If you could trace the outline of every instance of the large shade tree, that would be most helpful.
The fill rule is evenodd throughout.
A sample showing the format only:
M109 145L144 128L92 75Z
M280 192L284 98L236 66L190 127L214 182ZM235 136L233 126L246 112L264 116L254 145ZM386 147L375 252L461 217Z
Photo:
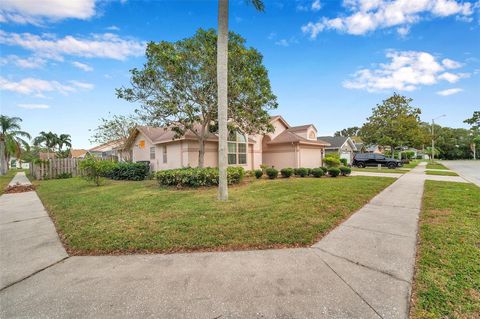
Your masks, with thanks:
M23 147L24 148L28 149L28 143L25 139L30 139L30 135L26 132L21 130L20 124L22 121L22 119L18 117L9 117L4 115L0 115L0 174L5 175L8 170L8 162L11 156L14 155L20 156Z
M113 141L122 140L126 140L129 136L132 131L136 126L140 125L141 121L136 117L132 115L114 115L110 118L100 118L101 124L95 129L90 141L96 143L104 144Z
M394 93L394 95L383 101L382 104L378 104L372 111L372 115L368 118L366 123L361 127L360 134L363 141L367 144L378 144L384 146L390 146L392 150L400 146L416 146L422 143L424 136L419 116L421 114L421 110L410 105L413 99Z
M174 131L176 139L189 131L195 135L199 143L199 167L204 167L205 142L209 134L218 128L217 115L216 46L218 37L214 29L208 30L199 29L193 37L174 42L148 43L146 53L147 61L142 69L131 69L131 87L123 87L116 90L118 97L131 102L140 102L140 109L136 110L141 120L151 125L169 127ZM268 111L277 107L276 96L272 93L267 71L262 62L263 57L256 49L245 46L245 40L238 34L229 32L228 63L229 74L228 81L228 115L230 130L237 130L247 134L254 134L272 129L270 123Z

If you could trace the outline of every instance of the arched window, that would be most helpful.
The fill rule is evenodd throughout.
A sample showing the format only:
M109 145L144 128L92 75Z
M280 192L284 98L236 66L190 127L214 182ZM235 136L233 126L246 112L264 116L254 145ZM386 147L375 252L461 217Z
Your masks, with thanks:
M314 140L316 140L316 135L314 131L311 131L309 135L309 139Z
M243 165L247 164L247 143L246 136L238 132L231 132L228 137L228 165L237 164Z

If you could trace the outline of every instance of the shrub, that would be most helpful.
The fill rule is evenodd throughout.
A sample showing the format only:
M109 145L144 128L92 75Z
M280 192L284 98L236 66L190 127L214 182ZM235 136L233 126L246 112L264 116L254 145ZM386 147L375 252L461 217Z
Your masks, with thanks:
M346 166L343 166L339 168L342 176L345 176L350 175L351 171L351 168Z
M332 177L337 177L340 173L340 169L335 167L333 167L328 169L328 174Z
M144 180L148 176L149 170L149 163L141 162L142 163L123 162L119 162L114 165L111 170L104 176L116 180L132 180L137 181Z
M72 178L72 173L64 172L63 173L59 173L56 177L58 179L63 179Z
M263 171L262 169L259 169L255 170L255 176L258 180L259 179L263 176Z
M266 171L266 173L270 179L274 179L278 177L278 170L277 170L274 168L267 168Z
M80 161L79 166L83 170L83 174L84 178L95 183L98 187L101 182L101 178L109 175L113 168L116 164L114 162L98 159L92 156L86 156L84 160Z
M282 176L286 178L288 178L292 176L294 170L291 168L283 168L285 169L281 169L281 172L280 170Z
M324 175L327 174L328 170L326 167L323 166L319 168L322 169L324 173Z
M340 165L340 159L336 157L332 156L326 156L324 160L325 163L328 168L335 167L341 166Z
M343 166L347 166L348 164L348 162L346 158L340 158L340 161Z
M160 185L164 186L187 187L192 187L211 186L218 185L219 176L219 172L217 168L184 168L180 169L174 169L157 171L155 175L157 180ZM227 181L229 185L240 183L244 176L244 169L241 167L227 167Z
M295 175L302 177L308 176L309 171L307 170L309 169L303 168L299 168L297 169L296 170Z
M311 175L318 178L324 175L325 174L323 170L320 168L313 168L315 169L311 169Z

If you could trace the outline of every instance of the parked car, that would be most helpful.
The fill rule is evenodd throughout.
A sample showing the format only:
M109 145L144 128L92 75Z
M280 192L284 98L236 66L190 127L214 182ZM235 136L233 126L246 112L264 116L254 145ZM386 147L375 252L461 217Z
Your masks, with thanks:
M356 167L363 168L369 166L376 166L380 165L393 169L402 166L402 161L387 157L381 154L365 153L360 153L355 155L353 161L353 166L358 166Z

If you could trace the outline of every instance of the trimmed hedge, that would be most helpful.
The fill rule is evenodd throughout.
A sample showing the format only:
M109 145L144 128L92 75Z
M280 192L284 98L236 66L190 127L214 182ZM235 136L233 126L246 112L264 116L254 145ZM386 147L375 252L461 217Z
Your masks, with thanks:
M119 163L114 163L110 169L106 172L105 177L115 180L129 180L138 181L145 180L149 173L149 165L145 163L117 162Z
M342 166L341 168L340 166L340 171L342 176L345 176L350 175L351 171L351 168L346 166Z
M304 167L300 168L297 168L295 174L296 175L301 177L305 177L309 175L309 170L307 168L303 168Z
M263 170L259 169L255 170L255 176L258 180L259 179L263 176Z
M340 158L340 161L343 166L347 166L348 164L348 162L346 158Z
M162 170L156 172L155 176L159 184L163 186L188 187L192 187L211 186L218 185L219 176L219 172L217 168L183 168L181 169ZM227 167L227 181L229 185L240 183L244 176L244 169L241 167Z
M327 174L328 170L326 167L323 166L319 168L322 169L324 173L324 175Z
M312 171L310 172L312 176L319 178L325 174L324 171L320 168L315 168L310 170Z
M270 179L276 179L278 176L278 170L277 170L274 168L267 168L266 171L266 173Z
M292 168L285 168L280 170L281 174L284 178L288 178L292 176L294 171Z
M328 174L332 177L337 177L340 173L340 169L335 167L333 167L328 169Z

